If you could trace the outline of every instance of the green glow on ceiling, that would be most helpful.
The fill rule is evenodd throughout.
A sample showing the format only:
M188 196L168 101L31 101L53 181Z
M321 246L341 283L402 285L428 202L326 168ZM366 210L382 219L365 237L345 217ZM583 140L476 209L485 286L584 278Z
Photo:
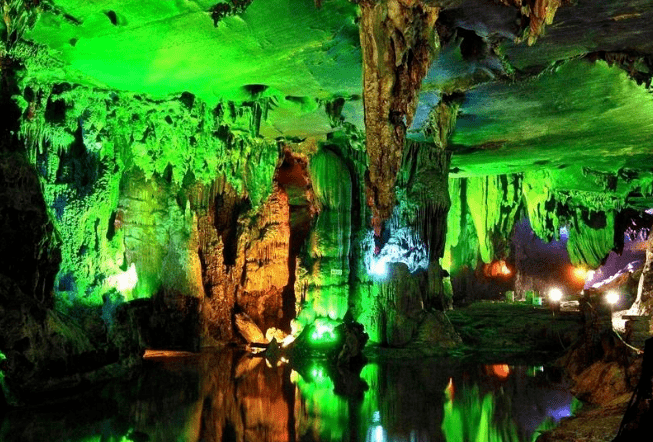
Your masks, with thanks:
M50 47L72 76L80 77L80 73L109 88L150 94L157 98L184 91L191 92L213 106L220 99L244 100L252 97L244 85L266 85L281 91L286 95L325 98L337 90L346 95L359 94L361 86L361 66L358 29L355 23L357 6L344 0L324 1L321 9L311 2L292 0L258 0L252 3L243 14L225 18L215 28L209 12L215 1L140 1L108 0L100 4L83 0L59 0L56 5L81 24L46 11L26 38ZM113 11L118 19L114 25L105 12ZM34 75L46 76L53 73L41 72Z
M615 66L611 67L604 62L589 63L583 60L574 60L548 70L533 80L516 83L494 83L481 86L467 93L451 142L454 146L478 149L464 154L454 153L451 166L461 168L459 176L511 173L545 168L564 167L574 164L593 165L600 169L617 171L620 167L641 165L641 161L650 155L650 140L653 136L653 101L646 87L635 84L624 71Z

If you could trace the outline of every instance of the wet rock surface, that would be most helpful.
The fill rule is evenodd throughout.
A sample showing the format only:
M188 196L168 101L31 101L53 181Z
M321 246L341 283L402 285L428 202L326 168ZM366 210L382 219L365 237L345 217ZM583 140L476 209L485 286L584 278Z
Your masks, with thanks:
M627 393L618 397L601 407L590 409L584 409L575 417L562 420L559 427L547 432L538 438L536 442L611 442L617 434L618 430L631 395Z
M466 307L447 312L449 318L465 344L482 354L520 355L535 354L554 359L562 354L581 334L581 318L579 312L559 314L554 317L550 309L523 303L479 302Z

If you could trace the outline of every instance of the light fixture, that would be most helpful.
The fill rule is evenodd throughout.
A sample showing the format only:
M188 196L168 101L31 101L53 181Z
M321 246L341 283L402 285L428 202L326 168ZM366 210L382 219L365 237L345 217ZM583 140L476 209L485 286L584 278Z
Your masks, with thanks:
M556 303L560 302L563 296L563 292L558 288L553 288L549 290L549 300Z
M609 305L614 306L619 300L620 296L618 292L614 290L611 290L606 293L605 298Z

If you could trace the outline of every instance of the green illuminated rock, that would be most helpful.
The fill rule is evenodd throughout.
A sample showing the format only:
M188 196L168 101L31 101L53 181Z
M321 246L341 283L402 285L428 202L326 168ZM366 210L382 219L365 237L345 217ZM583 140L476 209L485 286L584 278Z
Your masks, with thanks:
M536 235L546 241L560 239L562 227L569 233L567 251L572 264L597 267L611 250L619 250L626 215L653 207L652 143L653 14L648 1L541 2L533 11L517 1L411 2L401 0L357 1L336 0L166 1L6 0L0 25L0 103L4 117L0 124L0 271L14 291L45 312L39 321L28 314L16 329L10 327L13 343L27 336L31 342L52 331L56 336L28 356L38 366L52 346L65 362L72 356L109 353L134 361L146 345L190 350L234 339L233 315L245 311L263 332L272 326L289 330L292 318L304 327L319 318L343 319L347 313L364 325L373 342L396 346L437 344L439 335L456 345L439 311L450 306L455 290L472 290L455 279L473 277L484 263L511 258L510 236L516 223L527 216ZM425 245L430 262L412 275L401 263L392 263L393 274L386 282L368 276L365 257L379 252L393 229L410 229L413 250ZM13 364L13 349L0 348Z

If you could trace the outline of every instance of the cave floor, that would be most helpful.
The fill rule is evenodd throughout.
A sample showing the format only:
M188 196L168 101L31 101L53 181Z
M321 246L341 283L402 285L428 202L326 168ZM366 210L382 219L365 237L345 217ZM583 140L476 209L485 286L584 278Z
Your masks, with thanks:
M563 311L555 314L546 306L536 306L520 302L513 303L499 302L479 302L447 312L450 321L463 340L465 353L471 353L476 359L494 361L498 362L502 359L509 359L514 362L521 360L531 365L535 361L542 363L552 363L576 340L582 328L580 313L576 311Z
M561 420L560 425L552 430L544 433L536 442L611 442L616 436L631 396L632 394L628 393L619 396L609 403L599 407L588 407L580 411L576 416Z

